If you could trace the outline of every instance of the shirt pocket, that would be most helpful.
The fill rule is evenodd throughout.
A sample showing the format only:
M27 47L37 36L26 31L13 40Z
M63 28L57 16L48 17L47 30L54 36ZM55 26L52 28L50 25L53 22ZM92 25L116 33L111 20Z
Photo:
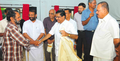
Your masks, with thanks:
M36 30L35 28L36 32L41 32L41 27L39 26L34 27L36 28Z

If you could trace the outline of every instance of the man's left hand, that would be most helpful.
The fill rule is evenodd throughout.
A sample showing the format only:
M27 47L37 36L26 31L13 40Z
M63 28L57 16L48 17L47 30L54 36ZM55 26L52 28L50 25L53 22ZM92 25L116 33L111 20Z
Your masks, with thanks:
M62 36L68 36L68 32L67 34L64 30L59 31L61 32Z

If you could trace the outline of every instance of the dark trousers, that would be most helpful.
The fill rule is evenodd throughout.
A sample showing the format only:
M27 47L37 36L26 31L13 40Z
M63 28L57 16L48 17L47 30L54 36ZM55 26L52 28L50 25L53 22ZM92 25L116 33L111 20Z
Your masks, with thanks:
M77 56L82 59L82 49L85 39L85 32L83 31L78 31L78 37L76 49L77 49Z
M55 61L55 46L53 42L53 45L52 52L50 53L47 51L48 42L46 42L48 41L44 42L44 46L45 56L46 61L51 61L51 53L52 53L52 60Z
M84 61L93 61L93 56L90 55L90 53L92 41L93 36L94 32L90 31L85 31L85 38L86 38L84 46L85 50L84 48Z

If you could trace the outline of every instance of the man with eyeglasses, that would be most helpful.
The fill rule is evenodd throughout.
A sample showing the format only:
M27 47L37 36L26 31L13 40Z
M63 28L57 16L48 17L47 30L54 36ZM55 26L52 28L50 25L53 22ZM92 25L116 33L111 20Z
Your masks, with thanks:
M55 15L56 13L54 9L51 9L49 12L49 17L46 17L43 22L45 33L45 35L48 34L52 27L56 22ZM50 56L51 58L50 52L47 51L47 48L48 44L52 44L53 42L52 53L52 60L55 61L55 52L54 41L53 43L54 39L54 35L53 34L50 38L45 41L44 42L44 48L46 61L51 61L51 60Z
M78 37L78 35L76 34L78 34L76 29L74 27L69 21L65 20L65 12L62 10L60 10L56 12L56 19L57 21L51 29L49 33L42 39L41 38L41 42L40 40L39 43L37 44L39 44L46 40L53 35L55 35L55 55L56 59L54 60L58 61L58 52L60 44L61 36L65 36L71 40L73 43L74 39L77 39Z

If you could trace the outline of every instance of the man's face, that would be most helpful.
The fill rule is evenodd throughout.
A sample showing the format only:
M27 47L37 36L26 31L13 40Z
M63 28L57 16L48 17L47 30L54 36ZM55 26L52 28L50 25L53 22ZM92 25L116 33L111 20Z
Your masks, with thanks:
M57 13L56 15L56 19L58 23L62 23L65 19L65 16L61 16L60 13Z
M35 13L33 12L29 12L29 19L32 21L36 20L36 16L37 17Z
M90 3L89 4L91 8L96 8L96 0L94 0Z
M97 7L97 12L96 13L98 18L102 18L100 19L104 18L104 14L105 14L104 8L101 7L101 5L100 3Z
M16 23L20 23L21 17L20 19L20 14L18 12L14 12L16 13L15 18L14 18Z
M55 14L54 10L50 10L49 13L50 20L51 18L52 20L55 16Z
M69 10L65 10L66 19L69 19L71 17L71 13L69 13Z
M78 6L78 11L81 15L83 13L81 12L85 9L84 8L83 6Z

